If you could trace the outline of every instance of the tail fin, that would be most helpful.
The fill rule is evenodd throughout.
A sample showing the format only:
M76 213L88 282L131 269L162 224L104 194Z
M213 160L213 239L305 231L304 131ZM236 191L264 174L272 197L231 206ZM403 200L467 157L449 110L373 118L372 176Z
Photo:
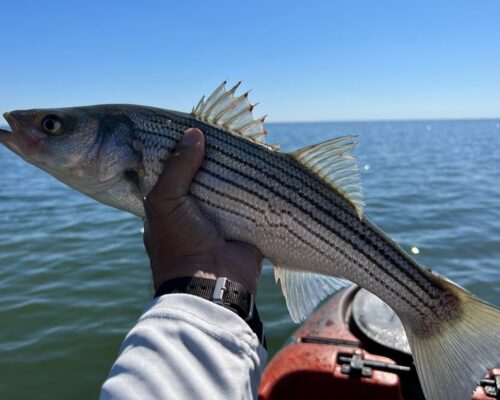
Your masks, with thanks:
M429 400L470 400L476 387L482 378L493 368L500 366L500 310L478 299L464 289L446 282L461 301L463 312L460 319L449 324L447 328L432 338L421 338L414 335L407 328L407 335L425 396Z

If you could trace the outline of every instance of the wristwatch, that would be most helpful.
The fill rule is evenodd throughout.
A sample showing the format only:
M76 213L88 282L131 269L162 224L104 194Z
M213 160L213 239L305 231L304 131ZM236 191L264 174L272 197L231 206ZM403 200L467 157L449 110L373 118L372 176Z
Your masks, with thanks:
M155 298L166 294L179 293L184 293L197 296L213 302L234 312L244 319L257 336L261 344L266 347L263 325L258 313L255 303L254 296L250 293L238 282L232 281L225 277L220 277L216 279L203 278L199 277L181 277L166 281L160 285L155 294Z

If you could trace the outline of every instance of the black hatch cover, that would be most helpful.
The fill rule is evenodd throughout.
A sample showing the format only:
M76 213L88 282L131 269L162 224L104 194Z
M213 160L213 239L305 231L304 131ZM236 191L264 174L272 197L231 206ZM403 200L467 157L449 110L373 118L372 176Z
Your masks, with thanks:
M360 289L355 296L352 305L352 316L355 323L362 333L375 342L388 348L407 354L411 354L407 338L403 327L399 319L392 309L377 297L364 289Z

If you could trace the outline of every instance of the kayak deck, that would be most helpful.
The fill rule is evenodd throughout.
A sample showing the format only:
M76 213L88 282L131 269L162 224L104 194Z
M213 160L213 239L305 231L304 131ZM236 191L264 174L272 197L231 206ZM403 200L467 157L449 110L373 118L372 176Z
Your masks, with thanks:
M353 301L360 290L357 286L352 286L337 293L311 316L304 324L297 329L284 346L270 361L263 374L259 392L259 400L339 399L356 400L424 400L411 355L407 352L398 350L393 347L376 342L366 335L357 327L352 314ZM472 400L493 400L495 396L495 377L482 382L482 387L478 387ZM381 319L380 315L376 315L374 319Z

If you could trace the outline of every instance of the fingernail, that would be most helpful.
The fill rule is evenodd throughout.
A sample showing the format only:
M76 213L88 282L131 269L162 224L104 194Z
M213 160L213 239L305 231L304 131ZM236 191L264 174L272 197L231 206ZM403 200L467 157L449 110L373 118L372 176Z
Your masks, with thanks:
M195 145L199 142L199 137L198 133L194 130L188 129L184 134L182 138L180 143L181 145L190 147Z

